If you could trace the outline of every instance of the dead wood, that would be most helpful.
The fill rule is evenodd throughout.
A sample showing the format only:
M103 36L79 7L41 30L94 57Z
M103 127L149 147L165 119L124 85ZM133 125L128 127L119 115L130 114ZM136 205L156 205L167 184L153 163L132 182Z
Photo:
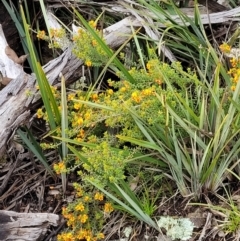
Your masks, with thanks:
M0 241L14 240L17 241L39 241L43 240L50 226L58 226L60 222L59 215L46 213L19 213L11 211L4 211L0 210Z
M219 12L228 10L228 8L220 4L216 1L212 0L198 0L199 3L205 6L210 10L213 12Z

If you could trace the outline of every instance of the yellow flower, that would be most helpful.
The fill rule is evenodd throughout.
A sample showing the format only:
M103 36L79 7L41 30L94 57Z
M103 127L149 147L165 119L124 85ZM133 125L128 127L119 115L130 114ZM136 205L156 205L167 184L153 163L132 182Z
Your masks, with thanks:
M86 236L88 236L88 231L84 229L80 229L77 234L77 238L81 240L85 239Z
M152 89L150 88L146 89L144 89L141 94L144 96L148 96L152 94Z
M80 125L84 124L83 123L83 118L81 117L80 116L77 120L77 124Z
M59 162L58 164L54 164L54 169L57 174L66 173L67 171L65 164L63 161Z
M75 98L75 94L73 93L72 93L68 95L68 101L73 100Z
M114 93L112 89L108 89L106 92L108 93L106 94L112 95Z
M238 62L236 58L233 58L231 59L230 60L231 65L234 69L237 65L237 61Z
M58 235L57 238L58 241L74 241L75 239L73 236L73 234L69 232L65 233L63 233Z
M124 86L128 89L130 88L130 86L128 82L127 81L123 81Z
M223 43L223 44L219 46L220 50L224 53L230 53L231 49L231 46L226 43Z
M239 78L237 75L234 75L233 80L232 78L233 83L237 83Z
M86 202L89 202L90 200L90 198L87 194L84 198L85 203Z
M78 135L81 139L82 138L85 136L85 133L83 129L81 129Z
M55 29L51 28L50 31L50 37L53 38L63 38L65 35L65 30L63 28L57 29Z
M97 101L98 99L98 94L94 93L93 95L92 93L91 99L92 97L93 101Z
M92 21L89 21L89 25L94 28L97 26L97 22L94 21L94 20L90 20Z
M84 211L85 207L84 207L83 203L79 202L81 203L79 203L75 206L75 210L83 212L81 211Z
M76 223L76 219L75 216L74 216L71 214L69 214L68 217L67 225L70 226L74 227Z
M81 107L81 103L77 102L75 102L73 107L75 108L73 109L79 110Z
M66 207L62 207L62 213L65 218L65 215L67 215L67 208Z
M162 83L162 80L158 79L155 79L155 82L159 85L163 84Z
M46 34L44 30L40 31L38 31L37 36L38 39L40 39L44 40L46 38Z
M231 86L231 90L234 91L235 91L236 87L237 86L232 85L234 86Z
M109 80L108 81L108 85L111 87L114 85L115 81Z
M146 68L149 70L150 70L152 66L149 62L146 64Z
M87 67L91 67L92 66L92 62L89 60L88 59L85 63Z
M125 92L126 91L126 87L121 87L120 90L120 92Z
M86 112L84 116L84 117L86 120L90 119L91 115L91 113L90 112Z
M79 197L82 197L83 195L83 190L82 189L78 189L76 194L78 198Z
M105 237L103 233L98 233L97 235L97 239L104 239L104 237Z
M92 45L95 47L97 45L97 41L95 40L96 39L92 40Z
M88 216L85 214L84 214L80 216L80 222L82 223L86 223L87 219L88 221Z
M41 108L37 110L37 118L42 118L44 114Z
M95 201L96 200L102 201L103 199L103 194L102 194L98 192L97 192L94 197Z
M136 102L136 103L140 103L141 99L140 94L139 93L135 91L136 92L133 92L131 96L132 100Z
M105 203L104 208L104 212L109 213L113 211L114 210L111 204L112 203L107 203L109 202Z

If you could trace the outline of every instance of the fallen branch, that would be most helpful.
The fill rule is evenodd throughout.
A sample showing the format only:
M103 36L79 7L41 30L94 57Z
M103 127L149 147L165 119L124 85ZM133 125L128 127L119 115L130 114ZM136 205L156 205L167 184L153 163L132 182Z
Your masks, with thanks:
M59 215L54 214L42 213L19 213L11 211L4 211L0 210L0 241L10 240L14 240L18 241L22 240L27 241L37 241L44 240L44 236L45 236L47 231L51 225L58 226L59 222Z

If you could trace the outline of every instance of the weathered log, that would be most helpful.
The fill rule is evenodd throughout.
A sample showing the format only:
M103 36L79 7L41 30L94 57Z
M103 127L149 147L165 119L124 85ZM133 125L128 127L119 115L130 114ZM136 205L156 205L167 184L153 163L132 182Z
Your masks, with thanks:
M44 240L44 236L45 236L48 229L52 226L58 226L60 222L59 215L46 213L19 213L11 211L0 211L0 241L6 241L10 240L19 241L40 241Z
M219 12L228 10L228 8L220 4L216 1L212 0L198 0L199 3L205 6L210 10L213 12Z
M128 16L131 15L135 16L133 13L139 14L145 20L145 24L147 24L147 18L157 19L161 18L162 19L167 18L159 12L155 13L143 7L136 2L130 0L116 1L108 1L107 3L103 2L91 2L87 1L86 3L80 2L77 3L73 0L72 1L66 0L47 0L48 3L51 4L51 7L61 7L62 2L67 5L71 3L75 6L77 5L82 7L86 6L90 4L94 4L98 6L101 6L104 10L108 12L112 12L116 14L124 14ZM199 18L202 24L212 24L228 22L233 21L239 21L239 16L240 6L233 9L228 10L227 8L222 5L218 4L223 8L216 10L220 12L212 12L212 10L204 8L198 6L201 14ZM191 24L177 14L169 13L176 23L182 26L187 26ZM193 19L195 14L195 8L181 8L179 9L189 17ZM159 24L158 27L166 28L166 24ZM144 26L144 22L142 22L141 26ZM202 1L207 1L203 0L199 0Z

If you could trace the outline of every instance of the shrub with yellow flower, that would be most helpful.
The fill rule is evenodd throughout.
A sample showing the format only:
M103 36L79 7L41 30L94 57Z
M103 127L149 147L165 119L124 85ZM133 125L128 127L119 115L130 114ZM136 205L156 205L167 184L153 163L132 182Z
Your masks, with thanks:
M97 191L94 197L95 201L96 200L102 201L103 199L103 194L102 194L98 192Z
M226 43L224 43L219 46L220 50L224 53L230 53L231 49L231 46Z
M219 46L219 47L222 52L228 56L231 56L230 62L231 66L230 71L229 69L228 73L231 77L231 83L232 81L231 90L233 91L237 90L236 89L237 84L240 79L240 59L238 55L236 53L234 57L234 52L230 45L226 44L228 43L223 43L223 44Z
M104 212L109 213L111 213L114 209L111 203L106 202L104 205Z
M71 228L71 232L67 231L62 233L63 234L58 235L58 241L74 240L78 241L83 240L88 240L92 241L94 240L99 241L104 239L104 234L99 231L103 228L104 220L104 214L102 208L102 200L104 199L103 194L97 191L93 197L92 192L87 193L84 187L77 183L73 183L77 193L81 192L75 202L68 205L68 207L63 207L62 212L63 216L66 218L68 227ZM104 208L104 213L109 213L113 211L113 209L110 203L105 203Z
M40 31L40 29L37 33L37 38L43 40L48 40L48 36L47 38L45 31L43 30Z
M106 64L109 58L107 53L103 50L102 46L98 42L89 32L84 30L85 29L79 29L79 31L73 36L74 44L73 49L73 53L79 58L83 60L88 67L97 66L101 66L104 64ZM89 20L89 25L93 28L96 34L101 38L103 42L105 41L102 37L100 31L96 30L97 23L93 20L91 20L90 22Z
M55 162L53 169L54 167L54 169L57 174L66 173L67 171L67 169L65 163L62 161L60 161L60 162L56 164Z
M44 116L44 112L43 112L42 108L40 108L38 109L36 115L37 113L37 118L42 118Z

